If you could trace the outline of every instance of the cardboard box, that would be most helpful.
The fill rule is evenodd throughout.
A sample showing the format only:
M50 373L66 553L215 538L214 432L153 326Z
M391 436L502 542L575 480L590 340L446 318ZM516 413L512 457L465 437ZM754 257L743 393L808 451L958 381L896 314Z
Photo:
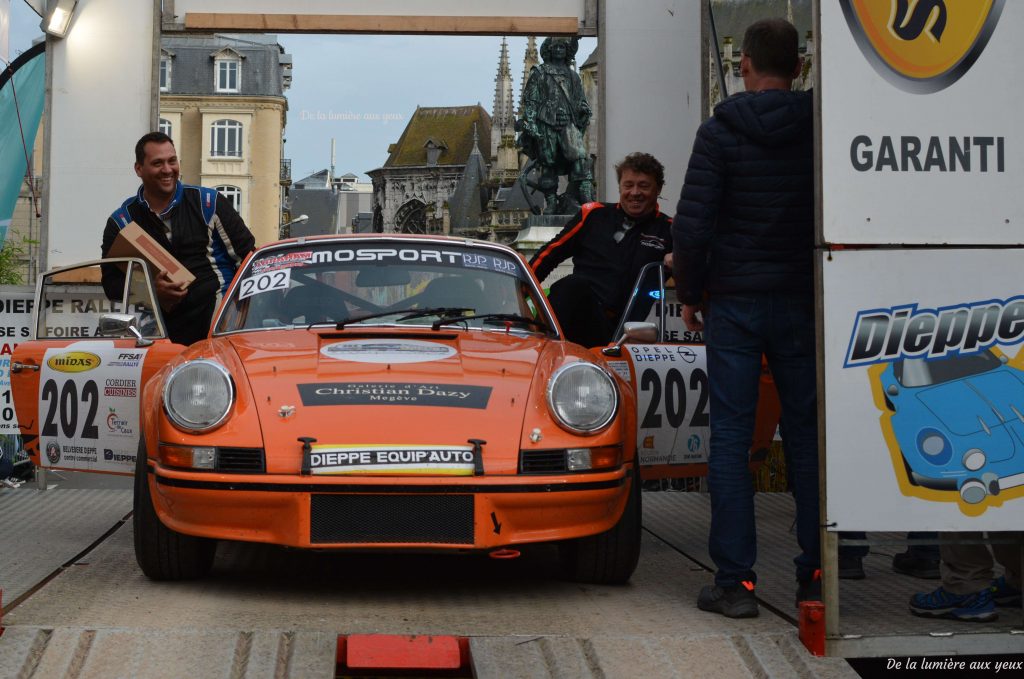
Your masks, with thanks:
M131 222L120 230L106 257L137 257L144 260L157 271L166 271L173 282L189 285L195 280L195 276L190 272L175 258L149 235L136 222Z

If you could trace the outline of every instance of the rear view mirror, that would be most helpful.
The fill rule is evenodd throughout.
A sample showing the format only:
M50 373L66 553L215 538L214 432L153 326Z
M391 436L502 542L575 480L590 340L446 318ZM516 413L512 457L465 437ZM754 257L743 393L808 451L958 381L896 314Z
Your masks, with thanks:
M411 281L410 275L407 269L383 266L375 266L375 267L364 269L359 272L356 278L355 285L360 288L408 285Z
M602 353L606 356L615 357L621 356L622 345L626 343L633 343L650 344L658 341L658 328L657 324L649 322L627 322L623 324L623 332L621 336L613 346L602 349Z
M114 337L133 336L136 340L136 346L148 346L152 344L152 340L144 339L138 327L136 316L129 314L115 314L111 313L100 316L98 327L98 335L105 337Z

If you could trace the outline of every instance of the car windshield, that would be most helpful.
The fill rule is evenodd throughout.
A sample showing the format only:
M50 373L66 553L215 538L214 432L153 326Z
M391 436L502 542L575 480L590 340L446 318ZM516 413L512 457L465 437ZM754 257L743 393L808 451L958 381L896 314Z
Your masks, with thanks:
M454 318L453 327L520 330L526 332L544 332L549 325L525 267L517 257L497 249L468 247L435 241L348 241L299 242L269 249L254 256L234 288L216 329L216 333L309 326L326 324L344 327L387 324L431 326L440 319Z
M908 359L898 362L894 366L895 377L904 387L921 387L939 384L986 372L1000 366L1002 363L999 358L990 352L986 351L976 354L928 360L920 358Z

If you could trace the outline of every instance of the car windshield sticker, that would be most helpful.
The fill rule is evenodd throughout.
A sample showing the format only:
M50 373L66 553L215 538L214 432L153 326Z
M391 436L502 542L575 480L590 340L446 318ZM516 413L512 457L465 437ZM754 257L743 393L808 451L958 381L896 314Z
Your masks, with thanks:
M293 267L306 265L311 261L312 251L306 249L305 251L289 252L278 254L272 254L253 261L251 268L253 275L257 274L284 269L289 269Z
M124 473L133 471L139 438L139 400L141 393L142 368L147 349L119 349L110 341L76 342L62 348L50 348L45 351L40 372L39 406L41 466Z
M383 404L433 406L486 409L492 389L491 387L455 384L386 383L329 383L299 384L298 387L303 405L308 406L365 405L379 405Z
M427 362L446 359L457 354L456 350L450 346L434 342L411 340L353 340L328 344L320 349L321 355L331 359L365 363L378 363L383 364Z
M338 474L393 475L449 475L468 476L474 473L474 448L467 446L366 446L313 445L310 455L310 473L323 475Z
M290 283L290 269L286 268L266 272L250 276L241 280L239 286L239 299L244 299L253 295L275 290L286 290Z
M485 270L515 277L527 283L530 279L523 266L514 258L499 252L479 250L469 250L457 247L440 247L436 248L422 247L357 246L353 247L325 247L321 249L282 253L278 251L253 262L250 269L253 274L297 266L348 265L357 264L408 265L414 267L418 265L440 266L448 268Z

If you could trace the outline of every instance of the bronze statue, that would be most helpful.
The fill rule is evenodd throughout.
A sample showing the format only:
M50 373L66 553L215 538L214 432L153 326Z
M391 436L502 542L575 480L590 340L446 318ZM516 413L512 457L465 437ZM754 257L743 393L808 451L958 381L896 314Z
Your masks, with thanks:
M516 143L522 152L533 161L524 170L521 179L545 195L545 212L573 213L579 205L593 200L592 163L585 148L583 134L589 124L592 111L585 97L580 76L569 66L578 48L578 38L546 38L539 49L544 63L533 67L523 90L523 118L515 124L520 133ZM560 175L567 175L569 183L565 194L556 197ZM527 181L525 175L536 167L539 176L536 181Z

